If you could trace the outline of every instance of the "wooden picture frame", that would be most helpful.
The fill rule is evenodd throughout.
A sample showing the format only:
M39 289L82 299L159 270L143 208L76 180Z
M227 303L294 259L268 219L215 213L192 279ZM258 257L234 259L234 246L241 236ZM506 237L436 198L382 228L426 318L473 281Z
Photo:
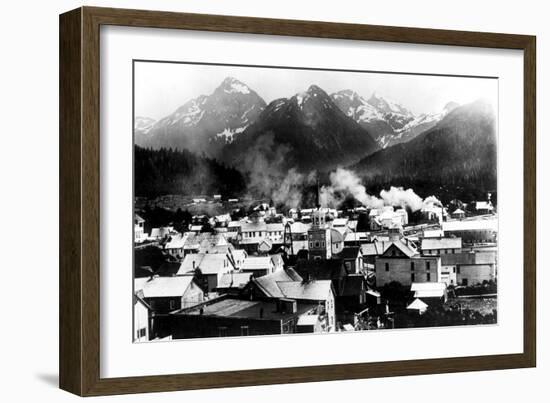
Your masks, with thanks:
M395 27L177 13L152 11L83 7L60 15L60 306L60 388L78 395L86 396L290 383L441 373L532 367L536 365L536 143L536 42L534 36ZM523 315L523 354L513 354L319 366L115 378L100 378L100 315L99 303L100 283L99 268L100 228L99 115L100 29L102 25L160 28L343 39L506 49L518 49L524 51L524 172Z

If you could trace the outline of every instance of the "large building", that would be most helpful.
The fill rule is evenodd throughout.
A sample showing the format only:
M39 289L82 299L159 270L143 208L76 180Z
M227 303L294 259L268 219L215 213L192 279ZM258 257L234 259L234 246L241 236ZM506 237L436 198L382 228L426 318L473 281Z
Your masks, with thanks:
M325 213L320 209L316 209L312 214L312 225L308 232L308 250L310 259L330 259L332 255L331 240L331 231L326 222Z
M381 255L377 256L375 262L376 284L379 287L392 282L398 282L405 286L409 286L415 282L439 282L441 275L441 258L438 256L422 256L411 243L405 240L399 240L391 243Z

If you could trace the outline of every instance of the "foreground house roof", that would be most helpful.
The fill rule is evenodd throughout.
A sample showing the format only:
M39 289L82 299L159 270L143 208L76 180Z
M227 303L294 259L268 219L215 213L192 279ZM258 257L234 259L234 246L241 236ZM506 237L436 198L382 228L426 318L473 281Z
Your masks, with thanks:
M142 290L144 298L171 297L179 297L183 296L185 292L193 281L193 276L189 275L184 276L162 277L156 277L146 282L142 286Z

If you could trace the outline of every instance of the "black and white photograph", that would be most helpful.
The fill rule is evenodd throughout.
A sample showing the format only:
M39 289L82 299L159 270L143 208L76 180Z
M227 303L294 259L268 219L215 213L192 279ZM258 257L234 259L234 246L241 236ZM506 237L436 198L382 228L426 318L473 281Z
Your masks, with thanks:
M498 321L498 191L497 187L498 101L498 77L438 75L402 72L335 70L300 67L212 64L189 61L133 60L133 212L133 300L133 342L204 338L360 332L415 328L428 333L433 327L497 325Z

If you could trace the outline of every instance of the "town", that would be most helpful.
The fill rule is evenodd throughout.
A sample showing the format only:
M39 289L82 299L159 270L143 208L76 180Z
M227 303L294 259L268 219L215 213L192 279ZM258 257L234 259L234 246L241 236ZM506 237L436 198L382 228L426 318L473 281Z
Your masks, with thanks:
M214 211L226 208L227 213L212 216L173 209L185 199L179 196L163 197L156 200L155 214L142 200L136 200L134 219L135 264L134 273L134 342L191 338L250 336L301 333L320 333L402 328L497 323L497 215L489 194L487 200L465 203L455 200L445 207L434 204L426 205L414 215L416 222L410 222L411 213L404 208L389 206L368 209L362 206L341 210L320 207L288 210L284 215L265 201L245 208L239 199L222 200L221 195L203 196L185 200L187 206L198 211ZM155 222L170 221L154 227L146 221L149 215Z

